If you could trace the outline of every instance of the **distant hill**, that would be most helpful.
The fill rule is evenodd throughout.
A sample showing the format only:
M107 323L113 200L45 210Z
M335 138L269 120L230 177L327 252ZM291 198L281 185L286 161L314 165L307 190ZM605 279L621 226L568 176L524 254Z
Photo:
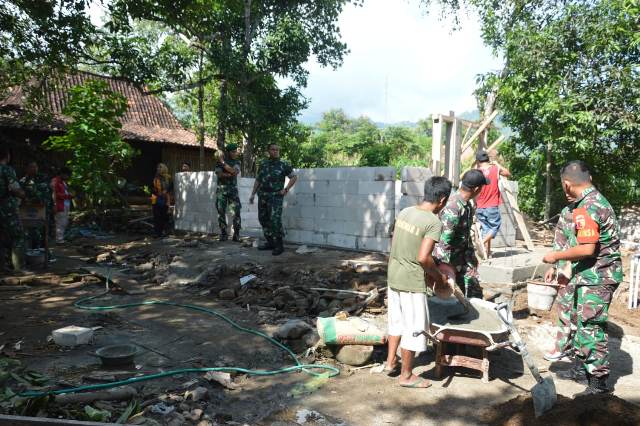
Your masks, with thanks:
M417 128L417 122L407 121L388 123L377 121L373 123L379 128L382 129L393 126L412 128ZM308 115L306 114L300 117L299 121L305 124L314 125L318 123L322 118L322 114L314 114ZM478 121L480 118L480 112L477 110L467 111L457 114L457 116L463 119L473 121ZM501 119L501 115L498 115L495 121L496 124L507 137L513 134L512 130L504 125Z

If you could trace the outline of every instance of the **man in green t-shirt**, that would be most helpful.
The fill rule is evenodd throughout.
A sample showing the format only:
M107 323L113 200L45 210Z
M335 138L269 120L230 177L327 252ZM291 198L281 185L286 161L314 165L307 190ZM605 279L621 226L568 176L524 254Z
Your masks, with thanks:
M429 381L413 374L412 367L415 354L426 350L426 340L425 335L413 336L413 332L426 330L429 322L426 289L425 272L434 280L436 286L447 286L447 278L438 269L431 255L435 244L440 238L442 225L437 215L446 204L451 192L451 184L445 177L433 177L425 182L423 202L419 205L403 209L396 218L388 268L388 356L384 370L393 372L397 367L396 353L399 345L401 349L402 366L399 381L402 387L425 388L431 385Z

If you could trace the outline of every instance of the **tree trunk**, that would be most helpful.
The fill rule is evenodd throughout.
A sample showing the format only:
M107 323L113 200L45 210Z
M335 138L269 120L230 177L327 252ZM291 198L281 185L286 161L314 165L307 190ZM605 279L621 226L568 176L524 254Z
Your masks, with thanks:
M220 95L218 106L217 116L218 122L217 128L216 139L217 145L220 150L224 150L226 142L226 129L227 107L228 98L227 91L227 82L224 78L223 80L221 80L219 89Z
M243 141L243 150L242 173L242 177L250 177L254 176L254 169L255 157L253 143L253 137L250 132L247 132Z
M548 140L546 147L546 174L545 195L544 221L548 221L550 217L551 205L551 179L552 157L552 141Z
M198 128L199 152L199 171L203 171L205 168L205 152L204 148L205 140L205 130L204 111L203 107L204 97L204 84L202 83L203 65L203 54L201 51L199 59L199 75L200 83L198 87L198 93L197 97L198 107Z

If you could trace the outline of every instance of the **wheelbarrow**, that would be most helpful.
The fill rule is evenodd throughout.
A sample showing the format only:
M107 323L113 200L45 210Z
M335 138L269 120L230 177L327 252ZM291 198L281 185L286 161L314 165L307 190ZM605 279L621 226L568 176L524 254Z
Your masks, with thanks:
M508 328L500 321L495 312L496 304L476 298L468 299L469 304L467 308L453 298L445 299L433 297L428 300L429 310L429 330L412 333L415 335L424 334L433 341L436 347L436 368L435 372L436 378L442 377L443 367L463 367L481 372L482 383L488 383L490 368L489 353L511 345ZM480 358L460 353L457 349L464 349L468 346L479 348L481 352ZM449 348L455 348L457 353L449 353Z

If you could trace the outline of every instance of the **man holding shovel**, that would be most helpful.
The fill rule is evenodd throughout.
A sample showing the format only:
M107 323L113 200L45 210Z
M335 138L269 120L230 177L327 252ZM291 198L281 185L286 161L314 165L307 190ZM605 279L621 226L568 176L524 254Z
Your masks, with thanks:
M588 381L588 388L580 394L595 394L609 392L607 381L609 374L609 356L607 328L608 309L614 292L623 278L622 265L620 251L619 226L614 210L605 198L592 184L588 166L583 161L572 161L561 170L561 179L563 188L568 200L575 202L572 217L575 225L577 245L566 250L550 252L544 256L543 262L551 264L561 261L574 262L570 284L575 285L572 313L576 319L577 328L573 340L573 349L576 353L576 363L568 375L578 379L585 370Z
M432 385L429 381L413 374L412 368L415 354L426 350L426 339L423 333L414 337L414 333L428 330L429 322L426 289L425 273L433 279L437 286L447 286L447 278L438 269L431 255L435 243L439 240L442 226L437 216L438 212L446 205L451 189L451 183L444 177L433 177L425 182L423 203L402 210L396 220L394 230L388 269L388 359L379 371L391 372L397 369L398 363L396 352L400 346L402 363L399 380L400 386L414 388L426 388Z

